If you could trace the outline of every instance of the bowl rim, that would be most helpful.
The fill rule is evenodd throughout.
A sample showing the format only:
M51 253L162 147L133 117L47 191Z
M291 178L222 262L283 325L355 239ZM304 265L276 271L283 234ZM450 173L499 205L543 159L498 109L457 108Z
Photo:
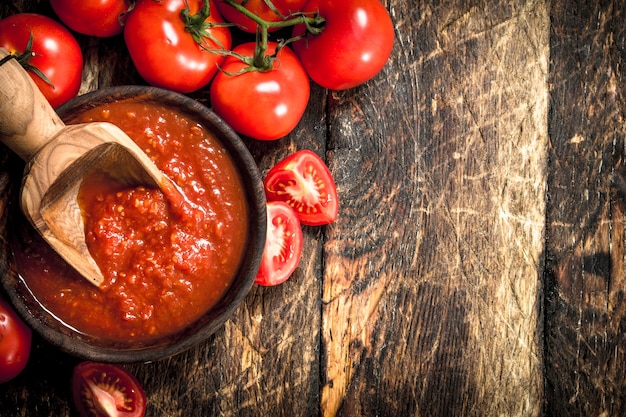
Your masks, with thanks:
M88 360L121 363L146 362L161 360L183 352L205 341L219 329L241 304L252 287L259 268L265 243L267 225L266 202L260 171L248 148L237 133L213 111L197 100L176 92L150 86L128 85L107 87L80 95L55 110L62 119L105 103L122 100L145 100L176 107L180 111L198 119L228 151L242 178L249 210L249 227L246 248L237 276L244 279L235 282L213 307L188 327L175 333L177 340L171 344L166 344L166 336L135 348L105 347L91 344L81 338L72 337L68 332L79 337L81 333L64 324L39 303L22 279L18 278L16 271L8 271L1 276L3 286L16 310L32 329L48 342L69 354ZM64 328L64 332L50 327L30 310L26 304L37 305L43 314L52 316ZM204 323L196 329L198 322Z

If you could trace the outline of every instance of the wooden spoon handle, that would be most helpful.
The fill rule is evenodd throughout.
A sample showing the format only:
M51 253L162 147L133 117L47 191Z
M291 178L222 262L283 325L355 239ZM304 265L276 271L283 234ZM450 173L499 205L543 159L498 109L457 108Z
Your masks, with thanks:
M39 89L30 76L15 59L10 59L0 66L0 140L24 160L28 161L56 134L63 128L64 124ZM0 60L9 55L5 49L0 48Z

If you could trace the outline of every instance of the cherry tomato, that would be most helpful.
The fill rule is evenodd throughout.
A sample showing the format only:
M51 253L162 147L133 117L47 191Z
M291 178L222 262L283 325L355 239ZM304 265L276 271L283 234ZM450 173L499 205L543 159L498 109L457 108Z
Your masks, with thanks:
M265 245L259 270L254 283L263 286L273 286L284 282L291 276L299 264L302 253L303 239L301 226L295 213L289 205L281 201L267 202L267 232Z
M123 29L121 24L123 15L129 8L128 2L124 0L84 0L80 1L72 0L49 0L54 11L63 23L73 30L79 33L91 36L100 37L110 37L121 33Z
M0 298L0 383L6 382L12 379L22 372L28 361L30 354L32 337L32 333L30 329L18 316L6 300Z
M76 40L68 29L53 19L39 14L23 13L10 16L0 21L0 47L5 48L9 53L19 56L20 63L26 68L37 85L54 108L77 96L82 80L83 58L81 50ZM28 50L29 39L32 39L32 44ZM41 72L49 82L36 72Z
M229 28L223 26L201 29L204 24L222 24L223 20L211 0L210 5L210 15L196 23L185 22L180 12L188 9L187 16L197 16L198 12L208 10L203 8L203 0L138 0L134 8L127 16L124 31L124 38L132 60L140 75L152 85L184 93L193 92L207 85L218 70L218 66L224 59L223 55L206 50L227 50L231 48L232 40Z
M271 168L264 181L264 187L266 195L268 201L284 201L292 207L302 224L314 226L328 224L336 220L338 213L338 200L335 182L327 166L317 154L308 150L301 150L290 155Z
M72 394L74 403L81 417L96 416L140 417L145 415L146 407L146 398L145 393L137 379L123 367L115 365L93 362L82 362L75 367L72 378Z
M385 65L393 48L394 36L394 27L389 14L380 0L310 0L305 7L304 11L317 12L325 19L325 25L320 34L315 35L309 34L306 38L293 42L293 47L311 79L323 87L334 90L341 90L351 88L361 84L374 77ZM293 32L294 37L305 33L305 25L295 25Z
M245 71L250 65L233 56L228 56L221 67L223 69L215 76L210 89L212 109L239 133L260 140L275 140L285 136L294 129L299 122L307 106L310 95L310 84L307 75L293 51L286 46L279 51L277 58L273 61L271 70L261 71L253 69ZM232 52L250 58L254 55L255 42L240 44ZM277 46L276 42L268 42L268 55L274 54Z
M241 4L247 9L267 22L276 22L284 20L293 14L298 12L306 5L307 0L271 0L271 4L274 8L270 7L267 0L236 0L237 3ZM227 3L223 0L217 0L216 4L224 19L235 24L242 30L249 33L255 33L258 25L251 19ZM269 28L269 31L274 31L279 28Z

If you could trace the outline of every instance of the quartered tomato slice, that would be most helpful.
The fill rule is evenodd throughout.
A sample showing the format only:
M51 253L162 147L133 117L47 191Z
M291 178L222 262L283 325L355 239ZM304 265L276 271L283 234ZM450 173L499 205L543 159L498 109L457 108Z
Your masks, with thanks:
M297 268L302 254L303 238L301 226L292 208L282 201L267 202L267 228L266 241L259 271L254 282L263 286L270 286L277 285L287 280Z
M95 362L82 362L75 367L72 379L72 392L74 403L81 417L88 416L133 417L144 417L146 409L146 396L140 384L135 377L124 368L115 365Z
M274 166L268 173L264 182L265 193L268 201L283 201L287 203L293 208L302 224L314 226L332 223L338 216L338 204L336 186L333 178L328 168L318 155L308 150L302 150L292 154Z

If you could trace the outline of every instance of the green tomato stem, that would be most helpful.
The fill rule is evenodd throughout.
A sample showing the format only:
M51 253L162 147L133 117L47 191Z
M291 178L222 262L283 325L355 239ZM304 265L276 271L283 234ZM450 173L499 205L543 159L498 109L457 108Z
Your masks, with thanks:
M46 83L51 86L54 87L53 83L49 79L40 69L30 63L31 59L37 55L32 51L33 40L32 29L25 49L20 55L16 52L10 54L5 57L0 61L0 65L2 65L11 59L15 59L26 71L30 71L34 73Z
M254 57L253 58L253 66L262 70L268 70L272 68L272 63L266 59L266 54L268 46L268 31L262 29L257 31L257 38Z
M271 69L273 60L281 48L290 43L302 38L303 36L294 37L280 42L276 52L271 56L267 57L268 41L268 35L269 29L277 29L291 27L300 24L304 24L307 29L306 33L319 34L323 29L325 19L318 14L308 15L304 13L295 14L291 18L278 21L266 21L246 8L235 0L224 0L225 3L233 7L257 24L257 33L255 55L252 61L252 65L260 71L266 71ZM270 0L266 0L269 7L276 12L278 12Z
M220 43L209 31L211 28L219 26L229 26L225 24L218 24L205 21L210 15L210 0L204 0L201 9L195 14L191 15L189 4L186 8L181 10L180 16L184 23L185 29L202 48L211 49L206 46L206 38L212 41L219 47L223 49L223 47Z

